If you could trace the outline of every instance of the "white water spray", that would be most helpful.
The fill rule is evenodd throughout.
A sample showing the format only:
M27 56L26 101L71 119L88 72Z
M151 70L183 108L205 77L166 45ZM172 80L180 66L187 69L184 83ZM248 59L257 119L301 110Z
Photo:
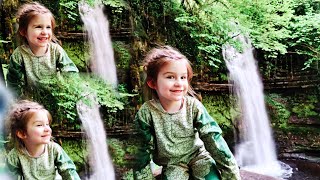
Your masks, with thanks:
M89 163L93 173L87 179L94 180L100 180L104 179L109 180L115 180L115 175L113 165L108 152L107 145L107 141L106 134L103 123L100 116L98 103L96 105L97 100L94 99L94 96L88 96L93 104L88 105L82 102L77 103L77 110L80 118L82 122L82 126L85 131L86 137L88 140L88 150L90 159Z
M79 9L81 18L84 23L84 27L87 32L88 38L89 36L90 49L92 53L91 63L93 72L109 83L116 87L117 83L116 67L115 65L113 52L109 29L108 22L103 13L103 7L98 2L93 8L84 2L79 2ZM114 168L108 152L107 140L103 122L100 116L99 107L94 95L87 95L93 104L89 105L82 102L77 103L77 107L78 113L88 140L89 141L88 146L90 161L89 159L90 166L92 169L92 174L88 178L91 180L100 180L105 179L110 180L114 180L115 178Z
M94 7L92 7L82 1L79 5L79 9L82 21L84 22L84 27L87 32L89 42L92 55L91 63L91 67L92 71L102 78L107 82L117 87L117 80L116 67L114 59L114 54L113 50L112 43L109 31L109 25L108 21L103 12L103 6L97 2Z
M248 39L243 36L239 35L235 38L244 44L243 53L239 53L236 49L228 45L223 50L223 54L229 73L229 77L234 86L234 92L237 96L242 113L242 121L239 129L240 133L240 143L236 147L235 156L240 167L247 170L266 175L286 178L291 176L291 168L277 160L275 145L273 139L272 132L266 110L263 91L263 86L253 54L253 49Z
M0 80L0 179L5 180L13 180L14 178L8 175L10 174L6 172L1 170L2 169L5 167L5 158L4 153L5 155L4 141L3 143L4 137L4 126L5 116L7 112L8 108L9 105L13 102L13 98L12 94L8 91L1 79Z

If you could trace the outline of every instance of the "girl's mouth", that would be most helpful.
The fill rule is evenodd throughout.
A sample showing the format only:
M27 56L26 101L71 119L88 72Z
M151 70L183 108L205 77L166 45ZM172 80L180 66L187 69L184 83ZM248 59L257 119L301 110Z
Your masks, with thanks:
M183 90L171 90L171 91L176 93L183 92Z
M41 37L43 38L37 38L41 41L45 41L49 38L45 37Z

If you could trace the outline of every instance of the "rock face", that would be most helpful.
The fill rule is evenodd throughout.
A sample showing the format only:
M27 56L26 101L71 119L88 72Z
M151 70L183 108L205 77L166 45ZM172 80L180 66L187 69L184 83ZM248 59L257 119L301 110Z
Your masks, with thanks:
M244 170L240 170L241 179L244 180L280 180L280 179L269 176L259 174L252 172L251 172Z
M284 153L310 153L314 155L312 156L320 157L320 121L315 119L309 118L299 118L295 116L291 116L288 121L288 125L292 128L286 131L275 130L275 140L277 143L277 148L280 155Z

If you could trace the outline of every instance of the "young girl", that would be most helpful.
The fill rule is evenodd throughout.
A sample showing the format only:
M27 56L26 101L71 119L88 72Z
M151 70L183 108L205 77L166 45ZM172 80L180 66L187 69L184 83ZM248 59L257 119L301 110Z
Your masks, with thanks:
M9 152L6 162L9 170L19 179L35 180L36 179L54 179L56 175L56 169L63 179L80 179L76 171L75 165L63 149L58 144L51 141L51 130L50 125L52 118L49 112L41 105L35 102L23 100L14 105L9 115L7 124L15 147Z
M14 90L17 95L21 95L22 86L35 86L40 80L51 77L57 74L58 71L65 72L78 72L77 68L60 45L55 43L56 39L53 33L55 26L55 21L51 12L44 6L36 2L32 2L21 6L18 11L16 19L19 25L17 32L22 45L17 48L10 57L10 62L8 70L7 79L8 86Z
M195 95L190 85L190 82L193 75L193 71L187 58L174 48L167 46L152 49L145 59L146 85L153 94L153 99L145 102L136 114L136 120L142 145L139 150L137 156L139 160L139 164L135 170L136 178L144 171L151 158L157 164L163 166L162 178L172 180L204 179L213 180L218 179L235 180L240 179L239 170L234 157L227 145L221 134L222 132L218 125L208 113L204 106L194 97L187 94Z

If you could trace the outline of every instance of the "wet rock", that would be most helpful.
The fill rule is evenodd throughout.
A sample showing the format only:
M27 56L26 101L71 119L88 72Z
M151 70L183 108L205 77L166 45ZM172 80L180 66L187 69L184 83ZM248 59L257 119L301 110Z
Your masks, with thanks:
M244 180L281 180L278 178L273 177L260 174L244 170L240 170L241 179Z

